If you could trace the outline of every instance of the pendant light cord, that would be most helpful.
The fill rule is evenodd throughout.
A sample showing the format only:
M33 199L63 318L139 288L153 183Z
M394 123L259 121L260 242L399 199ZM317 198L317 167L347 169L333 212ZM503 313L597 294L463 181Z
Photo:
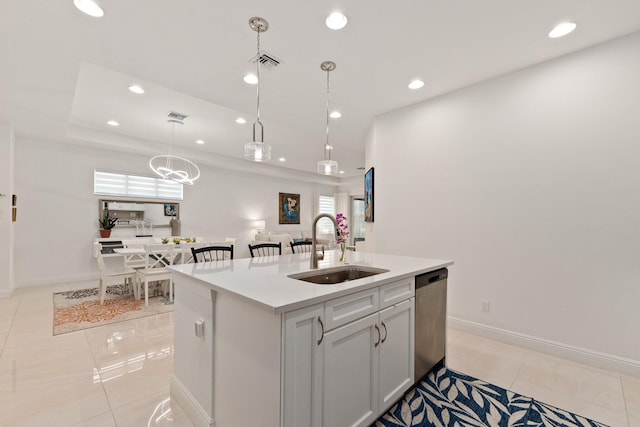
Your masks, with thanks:
M331 160L331 152L329 142L329 123L330 119L329 114L329 108L330 86L330 72L331 71L327 70L327 84L326 115L326 131L325 156L325 160Z
M256 32L257 30L257 57L256 62L257 66L257 102L256 115L257 119L253 126L253 142L256 142L256 124L260 125L260 136L261 134L260 142L264 143L264 135L263 126L260 120L260 85L261 81L260 72L260 32L261 34L260 26L258 26Z

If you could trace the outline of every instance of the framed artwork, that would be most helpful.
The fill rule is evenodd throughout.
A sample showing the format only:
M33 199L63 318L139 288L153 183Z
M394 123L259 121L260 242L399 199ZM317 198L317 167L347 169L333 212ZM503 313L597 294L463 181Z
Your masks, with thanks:
M279 193L279 224L300 224L300 194L283 193Z
M177 216L177 206L173 204L164 204L164 216L175 217Z
M364 198L365 222L374 222L374 168L372 167L365 173L364 180Z

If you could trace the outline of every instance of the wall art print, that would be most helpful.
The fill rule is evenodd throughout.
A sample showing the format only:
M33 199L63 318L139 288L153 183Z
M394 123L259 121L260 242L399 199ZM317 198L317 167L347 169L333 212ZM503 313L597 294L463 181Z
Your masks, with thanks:
M372 167L365 173L364 180L364 194L365 222L374 222L374 168Z
M164 204L164 216L175 217L177 216L177 205L173 204Z
M300 194L284 193L279 193L279 224L300 224Z

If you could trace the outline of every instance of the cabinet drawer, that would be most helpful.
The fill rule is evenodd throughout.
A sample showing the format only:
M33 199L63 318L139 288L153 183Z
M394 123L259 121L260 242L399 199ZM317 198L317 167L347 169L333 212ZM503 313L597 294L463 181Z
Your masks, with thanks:
M374 288L342 297L326 302L325 308L326 324L325 326L327 331L355 320L375 312L379 310L379 293L378 288Z
M390 306L394 304L413 297L415 293L415 281L414 277L410 277L384 285L379 288L380 308L382 309Z

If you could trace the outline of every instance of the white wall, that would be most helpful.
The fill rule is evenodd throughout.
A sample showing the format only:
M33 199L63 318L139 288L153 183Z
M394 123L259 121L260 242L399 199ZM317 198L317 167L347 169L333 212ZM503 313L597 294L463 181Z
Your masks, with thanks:
M97 277L96 263L92 256L91 247L94 238L98 237L98 196L93 196L93 169L97 169L149 175L148 157L48 141L35 141L16 138L16 191L19 196L19 211L16 225L15 260L16 283L18 287L92 279ZM212 240L237 237L235 257L249 257L247 244L255 234L251 222L256 219L265 219L267 229L310 229L314 207L314 198L319 192L334 193L338 186L314 184L298 179L284 179L216 169L201 165L202 176L193 187L185 186L184 200L180 202L182 235L202 236ZM301 225L278 225L278 192L301 193ZM115 226L112 237L129 234Z
M367 167L375 166L375 223L368 232L380 252L410 254L455 260L449 283L449 315L464 321L568 347L573 346L640 366L640 160L640 34L637 34L471 87L377 118L367 149ZM481 299L490 299L490 313L481 312Z

